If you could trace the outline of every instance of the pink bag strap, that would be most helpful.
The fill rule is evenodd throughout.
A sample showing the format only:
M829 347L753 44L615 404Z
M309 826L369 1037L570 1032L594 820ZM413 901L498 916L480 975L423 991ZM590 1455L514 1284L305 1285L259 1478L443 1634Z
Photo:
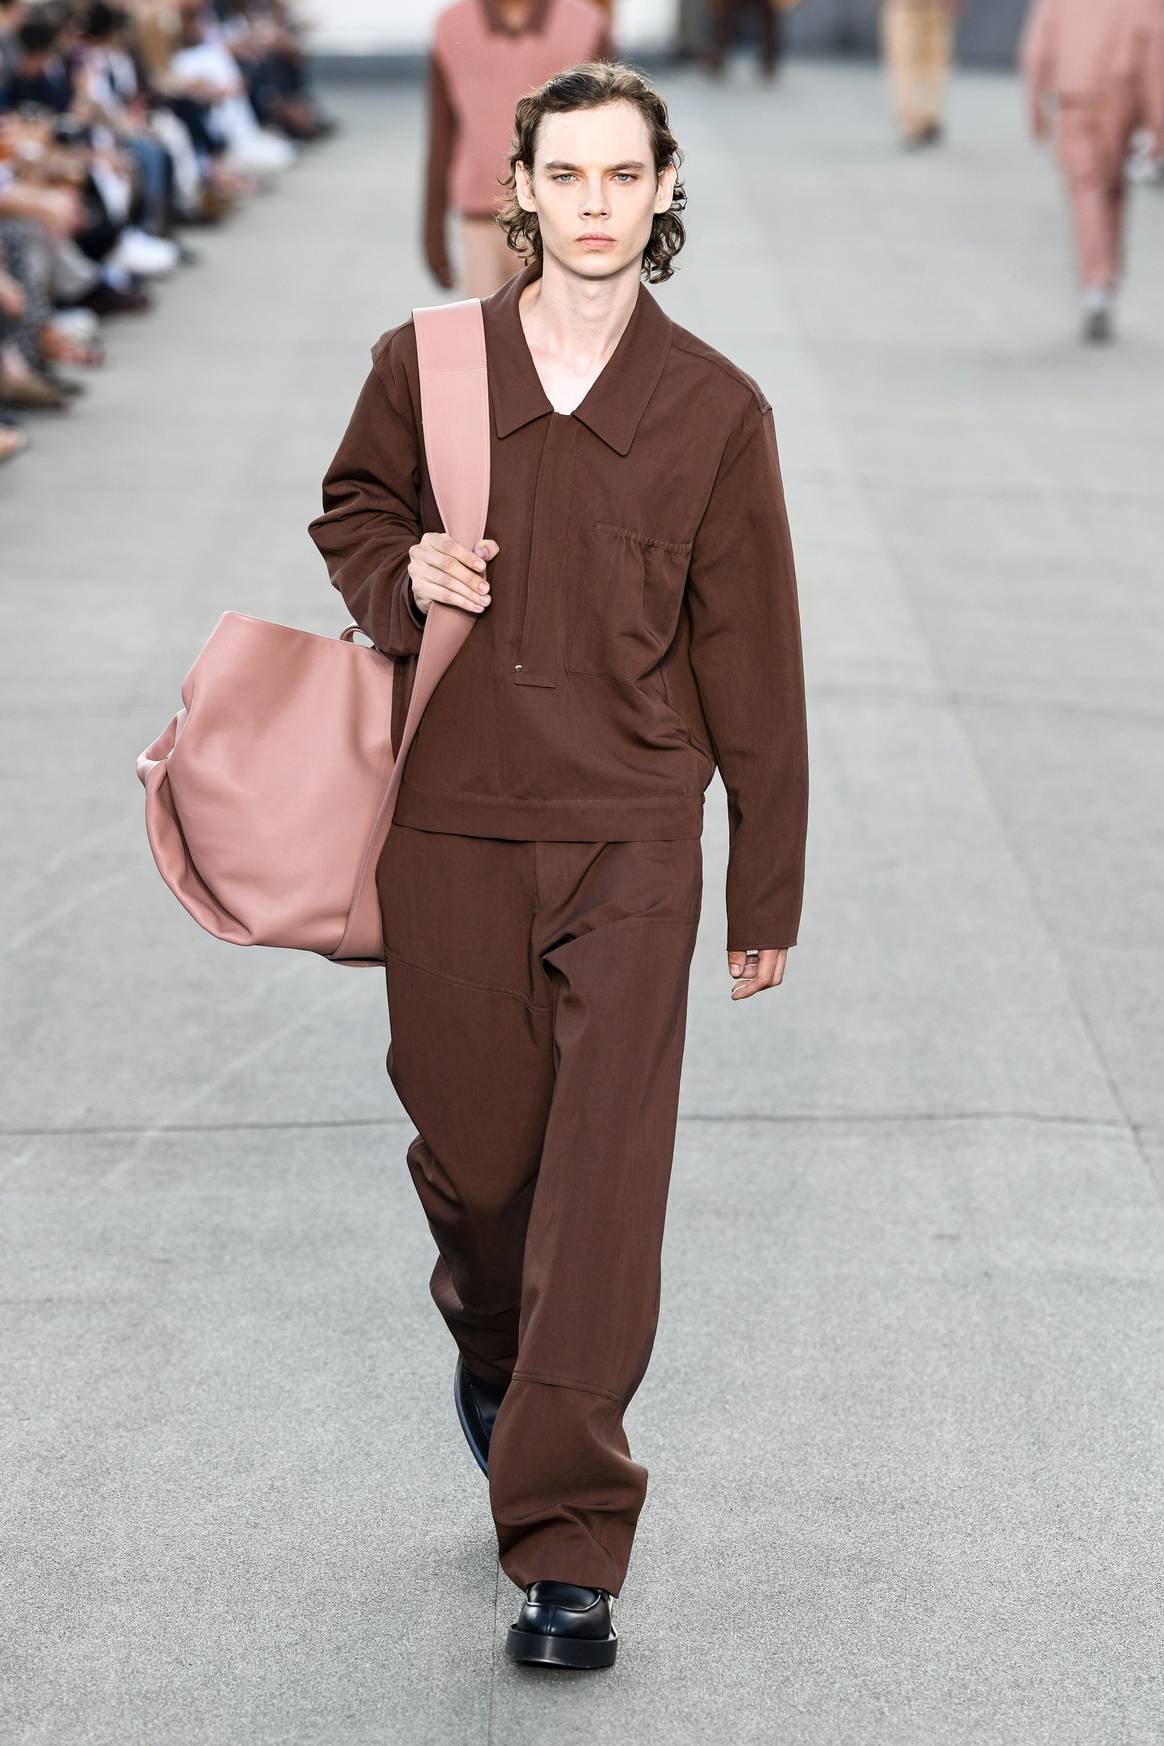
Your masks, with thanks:
M422 432L429 475L446 532L471 550L484 536L490 489L489 399L483 317L479 298L420 308L413 310L419 366ZM469 635L477 615L461 608L434 601L429 605L401 741L377 825L379 831L392 816L407 754L425 707L439 681Z

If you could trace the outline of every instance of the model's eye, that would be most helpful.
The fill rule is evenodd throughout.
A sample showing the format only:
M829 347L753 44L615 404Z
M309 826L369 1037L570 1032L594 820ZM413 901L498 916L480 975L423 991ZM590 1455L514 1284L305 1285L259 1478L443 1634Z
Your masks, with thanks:
M572 173L568 172L561 172L554 175L552 179L556 181L564 181L572 178Z
M616 179L625 182L633 182L636 178L635 174L631 172L620 172L616 174Z

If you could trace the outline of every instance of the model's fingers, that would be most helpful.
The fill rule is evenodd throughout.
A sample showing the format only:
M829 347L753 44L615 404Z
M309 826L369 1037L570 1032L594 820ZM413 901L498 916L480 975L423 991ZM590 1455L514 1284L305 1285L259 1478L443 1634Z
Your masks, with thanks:
M431 572L413 580L413 593L422 601L440 601L477 613L481 612L489 605L489 598L466 586L456 584L449 578L438 572Z
M757 969L757 957L750 953L729 950L728 954L729 972L733 978L745 979L749 980L755 976Z
M731 993L733 999L747 998L763 989L777 986L782 982L787 956L787 948L763 949L751 954L729 953L729 968L733 976L734 984Z
M415 594L422 588L442 588L453 591L460 605L487 603L490 597L488 580L469 571L452 557L425 549L424 544L410 549L409 573L413 580Z
M471 562L467 564L452 554L434 550L424 551L422 546L419 562L463 585L469 592L489 595L489 583L487 577L475 567L484 564L485 560L470 556Z
M474 593L489 591L488 581L482 570L475 568L479 564L483 565L484 560L473 558L470 565L450 554L434 551L422 552L420 562L426 564L432 570L459 582Z
M421 544L426 550L426 556L440 567L459 565L472 574L483 573L487 559L459 543L450 535L444 532L429 532L423 536Z

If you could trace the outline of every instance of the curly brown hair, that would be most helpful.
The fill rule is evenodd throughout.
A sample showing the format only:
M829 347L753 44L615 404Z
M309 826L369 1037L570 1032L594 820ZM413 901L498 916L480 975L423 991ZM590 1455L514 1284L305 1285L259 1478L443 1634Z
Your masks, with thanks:
M496 219L506 231L508 244L527 262L543 259L538 214L522 209L516 193L516 167L520 164L532 175L538 126L545 115L604 106L621 100L638 108L647 126L657 175L673 163L678 171L683 155L669 127L666 103L638 70L624 63L590 60L562 70L539 87L520 98L516 106L513 143L505 182L506 197ZM685 228L679 214L686 208L686 191L676 179L670 208L653 216L651 233L643 252L641 271L648 283L659 283L673 276L672 261L685 243Z

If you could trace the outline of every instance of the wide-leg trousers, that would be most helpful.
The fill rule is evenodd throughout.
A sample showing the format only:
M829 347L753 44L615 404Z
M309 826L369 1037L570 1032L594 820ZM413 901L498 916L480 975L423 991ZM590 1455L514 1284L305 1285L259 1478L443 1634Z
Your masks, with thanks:
M546 1578L621 1591L648 1475L630 1453L622 1419L649 1363L660 1307L660 1257L674 1144L690 968L702 895L700 839L631 842L522 841L449 834L392 825L377 871L384 926L390 1030L388 1075L417 1130L406 1159L439 1252L429 1287L470 1371L507 1388L490 1443L489 1488L502 1568L519 1587Z
M1126 194L1125 161L1140 117L1136 90L1130 82L1116 82L1095 97L1060 101L1057 134L1058 150L1071 204L1080 282L1086 288L1115 286L1121 275Z
M944 91L950 67L955 23L953 10L946 0L884 0L880 16L882 47L890 78L893 104L902 133L908 140L941 123Z

